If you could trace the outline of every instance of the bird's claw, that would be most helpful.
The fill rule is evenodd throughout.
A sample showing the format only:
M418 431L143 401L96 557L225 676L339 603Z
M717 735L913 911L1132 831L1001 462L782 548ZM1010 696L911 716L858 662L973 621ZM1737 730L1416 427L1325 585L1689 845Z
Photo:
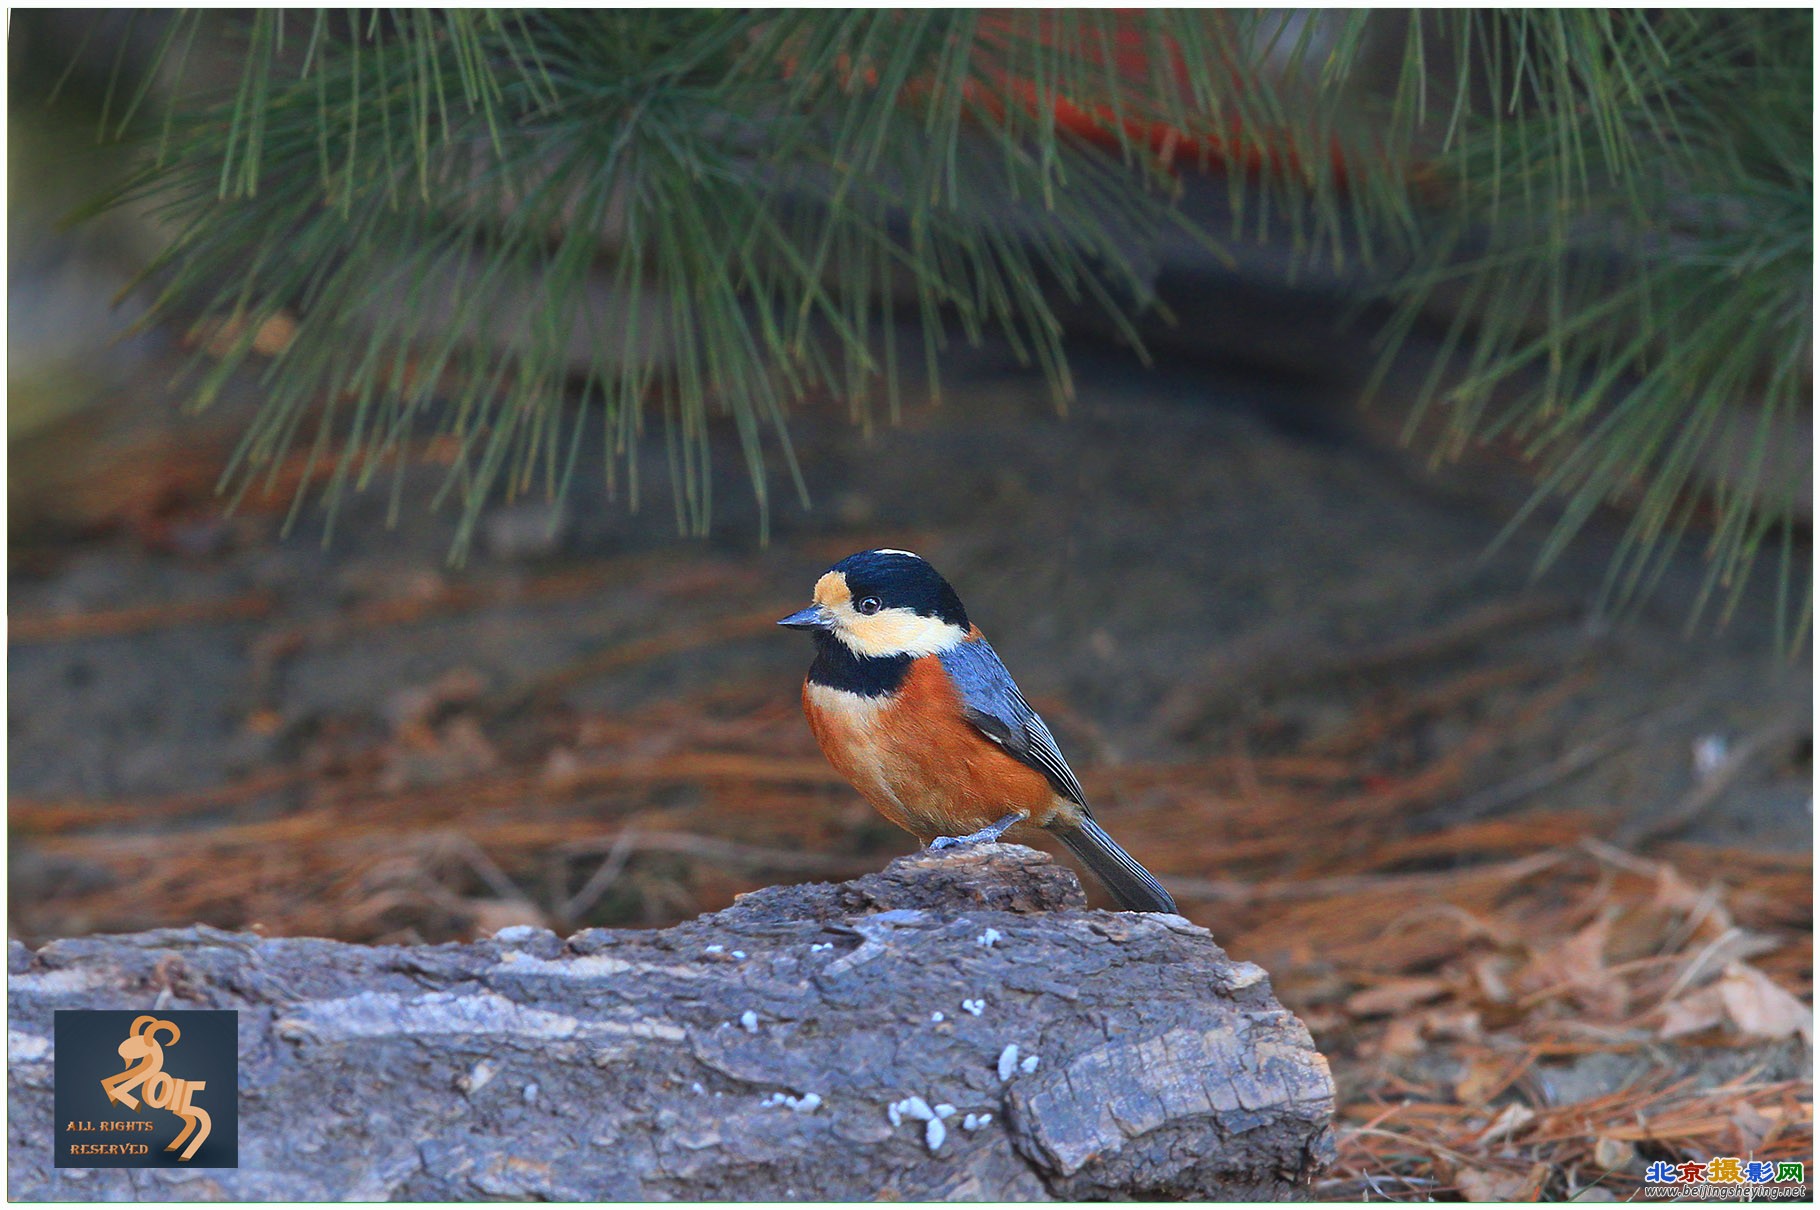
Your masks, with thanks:
M942 851L989 843L997 843L1008 830L1023 819L1021 815L1011 814L972 833L962 836L940 836L932 840L929 845L930 851Z

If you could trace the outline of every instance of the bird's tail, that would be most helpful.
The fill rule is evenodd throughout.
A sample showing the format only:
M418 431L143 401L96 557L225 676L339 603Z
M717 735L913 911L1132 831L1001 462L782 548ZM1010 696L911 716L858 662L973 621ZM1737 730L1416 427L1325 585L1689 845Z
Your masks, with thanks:
M1178 912L1174 901L1161 884L1090 818L1082 814L1077 825L1056 825L1051 829L1103 884L1124 910L1172 913Z

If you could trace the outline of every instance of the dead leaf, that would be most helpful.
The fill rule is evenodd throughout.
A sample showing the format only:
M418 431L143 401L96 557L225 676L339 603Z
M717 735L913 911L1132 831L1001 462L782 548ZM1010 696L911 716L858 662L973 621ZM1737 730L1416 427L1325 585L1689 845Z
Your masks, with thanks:
M1480 1015L1476 1010L1464 1010L1450 1011L1438 1008L1427 1011L1422 1018L1422 1031L1428 1037L1439 1040L1464 1041L1477 1041L1484 1035Z
M429 684L408 686L395 691L385 701L384 712L395 729L404 730L413 726L423 727L432 723L436 715L447 708L469 705L482 697L488 688L488 681L483 674L469 667L456 667Z
M378 780L381 787L389 792L397 792L411 787L441 784L486 773L501 764L498 752L472 717L458 716L436 732L417 724L414 730L402 732L386 752Z
M1658 1031L1660 1038L1669 1039L1703 1032L1723 1025L1726 1020L1725 1006L1716 987L1709 987L1681 997L1667 1004L1663 1010L1663 1021Z
M1398 1017L1390 1020L1384 1033L1377 1044L1379 1053L1386 1056L1406 1057L1420 1052L1424 1047L1420 1024L1416 1019L1408 1017Z
M573 783L581 769L581 762L573 749L565 745L559 745L550 750L540 775L543 785L555 790L563 789Z
M1299 1014L1303 1022L1312 1033L1318 1037L1346 1027L1351 1022L1346 1014L1330 1006L1317 1006L1303 1011Z
M1811 1041L1813 1029L1813 1009L1758 970L1741 962L1735 962L1728 965L1717 987L1727 1016L1740 1033L1750 1037L1783 1038L1797 1034Z
M1739 1104L1731 1112L1731 1118L1736 1134L1731 1150L1741 1155L1749 1155L1759 1151L1778 1125L1777 1120L1759 1111L1748 1104Z
M1688 1035L1727 1025L1745 1037L1778 1039L1796 1035L1812 1040L1813 1010L1760 971L1741 962L1731 962L1716 983L1665 1005L1659 1035L1665 1039Z
M1570 992L1593 1018L1613 1019L1623 1017L1629 997L1629 988L1607 969L1605 960L1613 919L1611 912L1605 912L1585 927L1559 943L1534 952L1518 981L1519 987L1531 995L1545 995L1557 991Z
M1655 894L1652 902L1655 907L1687 914L1702 910L1711 910L1715 905L1714 899L1688 882L1674 867L1666 864L1657 865Z
M1512 1103L1505 1106L1480 1137L1480 1144L1488 1144L1508 1137L1533 1121L1536 1116L1535 1112L1522 1104Z
M1524 1172L1512 1172L1505 1170L1462 1166L1454 1173L1454 1182L1463 1196L1470 1201L1534 1201L1539 1198L1548 1170L1545 1164L1535 1163Z
M1396 1014L1445 995L1451 988L1447 980L1431 977L1413 977L1395 979L1355 993L1346 1000L1345 1005L1347 1011L1355 1016L1366 1017Z
M1595 1165L1605 1171L1628 1171L1636 1164L1637 1154L1633 1145L1626 1141L1602 1136L1595 1139L1593 1154Z
M1445 912L1459 926L1461 942L1486 941L1497 947L1506 949L1518 946L1522 939L1520 934L1503 921L1472 912L1457 905L1447 905Z
M1467 1062L1465 1072L1454 1086L1454 1098L1463 1106L1483 1105L1504 1091L1527 1064L1526 1057L1513 1058L1486 1052L1472 1056Z
M1613 915L1601 956L1603 964L1618 965L1637 959L1658 955L1666 951L1675 940L1679 925L1677 916L1642 902L1632 902L1626 904Z
M1605 974L1604 954L1610 937L1613 916L1606 912L1563 942L1548 951L1549 964L1554 966L1556 978L1580 982L1595 982Z
M1506 955L1483 955L1472 963L1472 972L1481 994L1486 1000L1494 1004L1508 1004L1513 998L1509 981L1515 970L1516 963Z

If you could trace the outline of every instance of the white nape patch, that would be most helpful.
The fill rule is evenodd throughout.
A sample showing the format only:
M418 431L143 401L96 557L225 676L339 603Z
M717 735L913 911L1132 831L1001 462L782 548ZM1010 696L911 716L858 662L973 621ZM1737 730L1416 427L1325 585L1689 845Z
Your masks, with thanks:
M897 555L911 558L921 560L921 556L913 552L905 550L893 548L877 548L868 553L883 555Z
M869 616L860 614L847 605L836 609L834 636L856 654L865 657L927 656L941 653L952 649L967 639L968 631L943 619L922 615L901 607L890 608Z

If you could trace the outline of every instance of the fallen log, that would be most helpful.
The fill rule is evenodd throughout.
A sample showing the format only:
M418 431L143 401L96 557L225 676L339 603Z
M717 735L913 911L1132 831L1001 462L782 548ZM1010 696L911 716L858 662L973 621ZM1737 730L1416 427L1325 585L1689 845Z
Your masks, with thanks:
M813 1199L1292 1198L1331 1156L1332 1083L1305 1027L1275 1001L1263 969L1229 959L1205 931L1175 916L1089 912L1073 874L1032 849L1006 845L904 858L855 882L776 887L745 896L729 909L662 931L587 930L568 939L522 927L464 946L366 947L312 939L265 939L201 927L10 946L9 1194L15 1199ZM240 1113L238 1169L58 1169L51 1166L53 1011L70 1008L239 1010Z

